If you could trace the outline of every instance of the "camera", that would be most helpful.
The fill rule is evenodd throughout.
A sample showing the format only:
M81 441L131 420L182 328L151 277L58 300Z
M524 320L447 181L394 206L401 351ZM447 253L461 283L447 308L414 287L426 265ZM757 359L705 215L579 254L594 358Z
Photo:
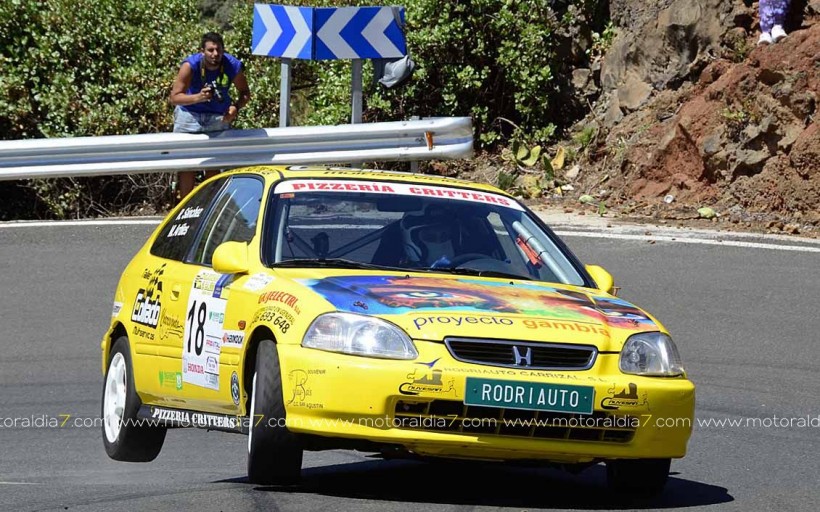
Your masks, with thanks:
M212 98L218 101L218 102L222 102L224 98L222 92L217 84L216 80L212 80L212 81L204 83L204 87L210 87L213 95Z

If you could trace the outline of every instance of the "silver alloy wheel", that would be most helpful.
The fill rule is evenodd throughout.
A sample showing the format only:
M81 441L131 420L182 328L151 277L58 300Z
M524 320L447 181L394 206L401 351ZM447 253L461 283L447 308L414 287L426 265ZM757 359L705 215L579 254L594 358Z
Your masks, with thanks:
M121 429L121 425L124 413L127 390L126 384L127 380L127 368L124 356L118 351L112 359L109 368L106 380L103 417L105 433L108 441L112 443L117 441Z
M256 381L257 383L257 374L255 371L252 382L252 387L251 404L249 429L248 444L248 452L251 453L251 448L253 432L255 413Z

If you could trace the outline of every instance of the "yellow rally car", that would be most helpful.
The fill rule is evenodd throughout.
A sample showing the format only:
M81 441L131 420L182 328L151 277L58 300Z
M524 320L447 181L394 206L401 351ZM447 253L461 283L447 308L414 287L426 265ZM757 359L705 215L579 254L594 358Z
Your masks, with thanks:
M248 475L252 483L293 482L300 475L303 450L354 449L395 457L466 459L553 464L576 469L605 462L610 486L619 491L648 494L662 490L673 458L684 457L691 432L695 394L672 340L658 319L614 295L613 277L599 266L583 265L543 222L516 199L492 186L411 173L306 167L251 167L220 174L201 185L163 221L126 268L116 290L110 328L102 340L104 446L111 459L150 462L161 451L167 427L200 427L248 434Z

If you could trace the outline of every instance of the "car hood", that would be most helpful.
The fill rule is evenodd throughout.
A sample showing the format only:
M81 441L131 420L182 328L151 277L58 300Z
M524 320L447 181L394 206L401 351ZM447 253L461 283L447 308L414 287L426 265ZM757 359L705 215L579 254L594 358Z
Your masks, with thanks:
M321 278L295 280L322 297L340 311L379 316L402 327L412 338L439 341L449 337L487 338L592 344L602 351L619 350L628 335L634 332L663 330L646 312L628 302L609 295L597 294L588 288L496 279L456 276L406 274L328 275L324 272Z

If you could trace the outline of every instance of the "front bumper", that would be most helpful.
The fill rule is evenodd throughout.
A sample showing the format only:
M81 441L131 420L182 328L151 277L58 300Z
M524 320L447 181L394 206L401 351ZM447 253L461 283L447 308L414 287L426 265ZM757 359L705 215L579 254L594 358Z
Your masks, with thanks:
M290 431L332 438L356 439L401 446L418 455L496 460L540 460L565 463L574 463L616 458L679 458L684 456L692 428L695 394L694 385L685 378L662 378L625 375L618 371L618 354L601 354L590 370L562 372L508 368L464 363L453 359L441 343L415 342L420 354L418 361L378 360L319 351L291 345L278 345L288 426ZM540 410L536 411L511 401L490 406L466 405L464 401L468 379L474 384L477 377L516 388L536 384L556 385L562 388L584 388L592 392L592 414Z

